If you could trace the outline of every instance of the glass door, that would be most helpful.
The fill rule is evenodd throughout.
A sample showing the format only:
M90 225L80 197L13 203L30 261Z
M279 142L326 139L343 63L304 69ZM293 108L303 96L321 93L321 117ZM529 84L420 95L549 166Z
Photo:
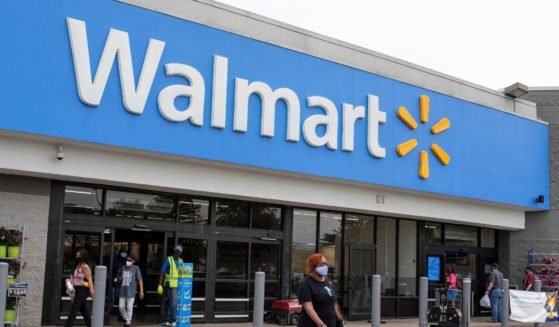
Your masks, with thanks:
M93 272L98 264L106 265L109 261L111 251L107 251L107 245L110 249L111 235L111 231L99 228L95 228L85 231L71 228L64 231L62 253L62 264L60 274L61 286L60 290L59 315L59 319L63 321L67 320L71 305L70 297L65 293L65 279L69 279L77 265L75 258L76 252L81 249L87 250ZM84 320L78 312L76 320L79 321ZM87 302L91 309L92 298L88 298Z
M349 293L349 320L363 320L370 319L371 311L371 283L375 265L375 246L367 244L350 244L349 267L348 289Z

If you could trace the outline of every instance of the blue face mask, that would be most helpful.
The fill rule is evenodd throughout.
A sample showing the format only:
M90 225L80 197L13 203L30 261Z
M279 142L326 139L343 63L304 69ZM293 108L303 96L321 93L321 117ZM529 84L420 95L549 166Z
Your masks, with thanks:
M127 253L125 252L121 252L120 255L122 258L126 258L127 257Z
M327 276L328 272L328 266L317 266L315 269L315 270L319 275L323 276Z

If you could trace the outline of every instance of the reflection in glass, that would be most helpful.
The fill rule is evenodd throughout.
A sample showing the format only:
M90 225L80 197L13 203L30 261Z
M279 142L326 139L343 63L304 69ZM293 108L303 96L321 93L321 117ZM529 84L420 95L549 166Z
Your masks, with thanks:
M241 203L229 201L220 200L215 202L216 208L216 226L239 227L248 228L249 224L248 205Z
M253 243L251 246L251 279L255 278L254 277L254 272L261 271L265 273L265 280L279 280L280 268L280 248L279 244L261 244Z
M235 283L227 282L216 282L215 287L216 291L215 292L216 298L247 298L247 282L233 282Z
M445 244L451 245L478 246L477 237L477 228L475 227L462 226L452 225L445 225Z
M292 247L291 280L290 294L295 297L300 280L304 277L304 272L307 257L314 253L316 248L316 234L317 212L312 210L295 209L293 212Z
M495 248L496 241L495 234L495 230L482 228L481 231L481 247L490 248Z
M282 212L281 208L263 205L252 205L252 228L264 229L273 230L281 230L282 226Z
M322 253L328 262L329 268L330 268L328 273L335 287L339 279L340 270L339 272L341 254L341 244L342 222L342 215L339 213L320 212L320 219L319 242L319 253Z
M382 296L395 296L396 294L395 284L396 254L396 220L388 218L379 218L377 224L377 271L381 276Z
M425 222L425 231L426 243L429 244L434 244L432 243L441 244L442 242L442 224L429 222Z
M416 271L417 263L416 265L417 242L417 225L416 221L400 220L399 223L399 254L398 271L399 275L398 288L398 295L403 296L416 296Z
M174 208L174 196L134 193L123 192L108 190L107 195L106 204L108 216L141 219L162 220L175 221Z
M207 241L205 240L195 239L179 238L177 243L183 247L182 258L184 262L189 262L193 263L193 267L194 271L193 276L195 278L205 278L206 274L207 262L206 258L207 248Z
M351 285L350 296L352 314L361 314L366 315L371 313L371 282L373 273L374 261L374 251L370 249L351 248L351 263L349 268Z
M65 189L64 204L64 214L84 214L101 215L102 211L102 189L75 186L67 185Z
M248 243L235 242L221 241L217 241L216 260L216 279L247 279L248 250Z
M179 209L179 222L183 223L202 224L209 224L209 201L200 199L188 198L180 198L178 203Z
M345 226L346 242L353 243L374 244L374 217L362 215L346 214Z

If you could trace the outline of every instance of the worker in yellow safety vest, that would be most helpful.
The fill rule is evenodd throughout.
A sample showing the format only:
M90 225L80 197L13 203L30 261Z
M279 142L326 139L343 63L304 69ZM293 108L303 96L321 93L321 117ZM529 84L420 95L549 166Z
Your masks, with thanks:
M183 262L181 255L183 250L181 245L175 246L173 256L167 257L161 269L159 280L158 290L157 291L159 295L165 295L165 312L161 320L161 326L176 326L177 289L179 271L177 265ZM163 278L165 281L163 284Z

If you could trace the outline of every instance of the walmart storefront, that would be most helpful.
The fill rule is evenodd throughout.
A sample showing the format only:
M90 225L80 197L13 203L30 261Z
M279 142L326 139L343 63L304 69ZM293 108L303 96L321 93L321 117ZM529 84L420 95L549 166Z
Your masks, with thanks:
M20 304L21 325L55 324L64 321L70 305L60 282L73 269L72 254L79 246L89 249L95 264L107 264L112 275L120 248L138 255L148 294L139 304L138 319L147 322L158 321L159 299L155 293L158 271L164 257L177 242L185 247L185 260L195 262L193 320L204 321L246 320L250 318L254 271L266 271L266 302L293 296L303 271L305 257L318 250L327 257L346 314L351 319L366 319L369 311L367 290L372 272L383 276L382 310L385 317L417 316L417 277L427 274L427 258L441 258L441 271L447 263L455 266L460 276L473 278L475 291L483 287L487 264L500 259L506 247L499 234L524 228L525 212L549 209L547 125L536 119L535 105L402 61L210 1L81 1L63 0L54 7L44 4L9 1L1 5L0 33L6 47L0 54L0 151L0 225L25 224L27 250L20 278L29 282L31 295ZM109 299L106 304L109 322L117 322Z

